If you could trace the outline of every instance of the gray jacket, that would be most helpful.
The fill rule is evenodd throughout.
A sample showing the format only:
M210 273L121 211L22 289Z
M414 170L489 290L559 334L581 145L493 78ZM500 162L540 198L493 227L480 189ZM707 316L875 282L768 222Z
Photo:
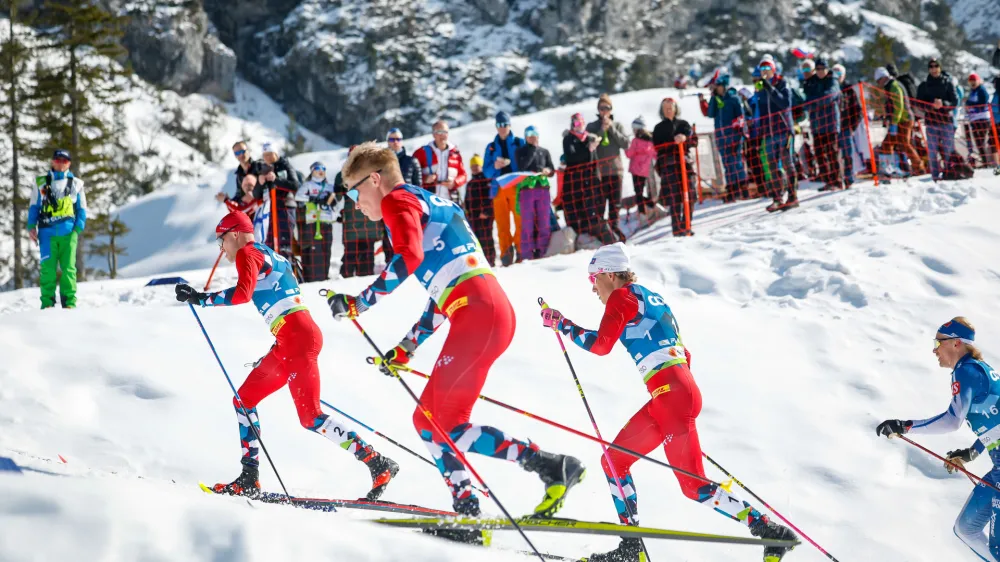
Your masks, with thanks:
M602 131L600 118L588 124L586 130L602 139L596 150L597 160L613 159L600 164L599 169L600 177L615 176L622 176L624 172L624 166L619 152L628 149L631 140L624 126L619 122L615 121L612 116L612 122L606 132Z

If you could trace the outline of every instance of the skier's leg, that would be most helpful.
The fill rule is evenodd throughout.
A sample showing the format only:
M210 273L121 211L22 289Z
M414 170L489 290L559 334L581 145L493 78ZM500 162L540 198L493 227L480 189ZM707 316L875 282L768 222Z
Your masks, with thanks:
M619 520L623 524L638 525L637 494L630 469L637 459L630 454L609 448L607 456L602 456L601 465L608 483ZM647 454L663 441L664 436L656 421L649 413L650 403L643 406L626 424L614 439L614 444L642 454ZM611 461L611 465L608 464L608 457ZM628 517L631 510L632 518ZM618 480L614 479L617 473Z
M39 259L40 263L39 282L42 309L54 307L57 282L57 273L59 242L60 237L55 237L47 233L45 229L38 229L40 255Z
M997 540L992 531L991 519L994 510L993 503L996 491L989 487L981 484L976 486L969 496L958 517L953 528L955 535L981 559L990 562L998 560L994 546ZM989 525L989 539L984 531ZM992 475L987 475L986 480L992 482Z
M262 400L279 389L286 384L287 379L282 373L281 365L282 361L275 352L276 344L257 364L240 387L238 393L249 415L245 415L238 401L234 397L233 402L240 428L240 437L243 456L241 461L244 466L258 467L259 463L259 442L250 427L251 422L260 434L260 427L256 407Z

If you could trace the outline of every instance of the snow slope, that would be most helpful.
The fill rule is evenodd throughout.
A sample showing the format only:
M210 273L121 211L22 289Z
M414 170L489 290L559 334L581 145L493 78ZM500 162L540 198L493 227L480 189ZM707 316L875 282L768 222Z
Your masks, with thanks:
M800 210L768 217L757 202L701 209L695 221L696 238L673 239L661 225L638 236L631 249L640 281L664 295L680 322L705 401L699 423L704 449L841 560L975 560L950 530L971 486L964 477L947 475L937 462L901 443L875 438L873 427L886 417L923 417L941 412L950 396L948 372L936 367L930 340L940 322L962 313L976 324L985 356L996 361L1000 350L1000 271L990 260L1000 239L1000 182L985 174L970 181L938 184L916 181L877 188L864 183L847 192L824 195L804 192ZM358 513L320 514L203 495L194 484L232 479L237 474L239 451L230 393L188 309L174 302L171 287L144 288L141 278L82 284L79 310L37 312L36 290L0 294L0 454L40 471L0 477L0 560L169 560L321 559L330 560L487 560L490 553L365 524ZM497 273L521 320L513 344L495 367L483 393L589 432L589 423L553 336L537 325L538 295L582 325L596 326L602 310L585 278L588 252L500 269ZM424 451L410 424L411 402L403 390L363 362L370 352L350 324L331 321L314 284L305 287L306 300L325 334L323 398L416 450ZM291 402L283 389L260 405L265 442L293 493L354 498L367 489L367 472L343 451L299 428ZM480 403L472 418L585 460L592 471L571 495L562 515L610 521L615 517L599 468L600 448L523 417ZM600 359L571 346L571 355L603 433L612 436L647 398L634 365L619 349ZM645 525L744 535L745 529L682 497L671 474L641 461L633 469ZM207 328L237 385L273 341L253 308L246 307L200 311ZM401 462L402 470L384 498L446 509L449 497L435 471L363 431L376 446ZM420 313L425 297L413 281L360 319L381 346L393 345ZM506 463L474 456L472 461L513 513L526 513L539 498L537 479ZM649 541L653 560L729 562L761 559L756 548ZM576 556L614 547L615 538L535 535L536 545L555 553ZM957 434L918 439L939 452L970 445L974 436L964 428ZM412 365L428 372L446 336L439 332L420 349ZM785 559L806 562L826 559L805 543ZM359 291L370 279L354 279L326 284L342 291ZM515 534L507 532L495 540L503 547L524 548ZM264 467L262 483L277 490L274 475ZM980 458L971 469L983 473L989 462ZM184 274L202 280L206 269ZM423 382L406 379L418 391Z

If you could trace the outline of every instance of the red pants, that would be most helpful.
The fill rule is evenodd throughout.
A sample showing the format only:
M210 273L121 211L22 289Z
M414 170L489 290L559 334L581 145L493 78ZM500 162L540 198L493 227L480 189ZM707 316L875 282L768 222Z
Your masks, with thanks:
M631 418L614 439L612 443L646 455L662 442L669 464L701 476L705 475L700 444L695 421L702 408L702 396L686 365L675 365L660 372L647 382L647 387L653 397ZM638 458L609 448L608 454L618 476L624 478ZM698 500L698 490L706 482L675 473L684 495L692 499ZM611 475L606 459L602 458L602 466L609 479ZM659 390L668 385L669 391Z
M449 432L458 426L468 422L473 406L481 391L491 366L508 347L512 341L516 324L514 312L506 295L493 275L482 275L464 281L449 296L443 310L455 307L449 317L451 325L448 336L432 372L431 377L421 396L421 401L444 430ZM443 437L432 429L432 425L418 407L413 414L413 423L419 434L425 431L432 432L434 442L445 443Z
M276 335L276 341L268 353L250 373L238 392L247 410L255 408L262 400L279 389L287 383L301 423L304 427L312 429L316 418L322 414L320 407L320 379L317 359L323 344L322 333L307 311L302 310L285 316L285 322ZM238 406L234 396L234 405Z

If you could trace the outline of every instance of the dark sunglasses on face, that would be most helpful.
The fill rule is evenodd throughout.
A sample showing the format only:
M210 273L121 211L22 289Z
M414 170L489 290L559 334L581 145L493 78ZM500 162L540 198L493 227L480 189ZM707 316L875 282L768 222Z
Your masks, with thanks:
M314 172L318 171L326 173L326 167L324 166L316 166L318 167L314 167L313 170Z
M400 137L388 137L387 141L391 143L400 142L402 142L403 139Z
M447 135L449 131L447 130L436 130L432 132L435 135Z
M353 201L357 203L359 195L359 187L372 177L373 174L380 174L382 170L380 169L370 173L364 178L353 185L347 190L346 195Z
M246 150L236 150L232 153L237 157L239 157L246 153Z
M496 124L496 128L503 128L510 127L510 124L508 123L503 123L497 122Z
M612 110L612 107L610 106L605 105L601 105L598 107L599 111L608 111Z
M932 64L928 66L929 69L938 68L940 68L940 65L936 64Z

